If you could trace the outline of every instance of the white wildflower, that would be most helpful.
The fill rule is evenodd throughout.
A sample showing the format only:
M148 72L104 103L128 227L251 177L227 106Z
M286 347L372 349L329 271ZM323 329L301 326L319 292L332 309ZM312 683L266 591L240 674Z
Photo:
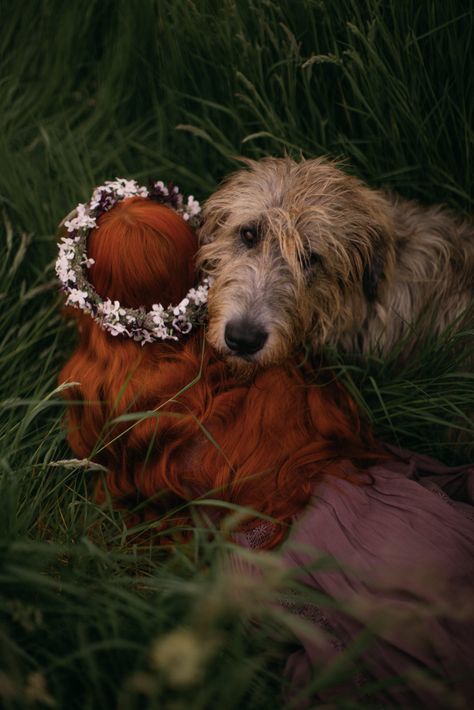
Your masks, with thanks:
M99 206L102 195L103 188L102 186L97 188L96 188L93 193L90 203L89 202L91 210L95 210Z
M151 314L153 322L159 325L160 325L164 322L163 318L165 313L165 310L162 304L153 304L151 311Z
M120 302L116 299L113 303L110 299L106 299L103 303L99 305L98 309L100 314L106 317L107 320L113 321L113 319L119 320L121 316L126 314L126 310L121 307Z
M154 183L154 185L155 189L159 189L165 196L168 196L169 195L169 191L167 187L165 186L163 181L158 181Z
M138 342L140 342L142 346L146 344L146 343L150 343L154 342L154 340L150 332L146 329L143 329L136 331L133 336L133 339Z
M175 687L192 686L200 681L207 665L219 647L220 638L204 638L192 630L184 627L173 630L155 641L151 649L150 660L152 667L164 674L169 684Z
M189 305L189 298L185 297L177 306L173 307L173 315L178 316L186 313L187 306Z
M151 320L154 324L153 332L156 337L160 339L163 339L167 337L168 329L165 322L164 316L166 312L162 305L160 303L158 306L154 304L151 314Z
M201 305L206 303L208 298L208 287L205 285L201 285L196 288L192 288L188 293L188 297L190 301L196 305Z
M193 194L188 197L187 203L185 207L185 213L182 217L186 220L189 219L194 216L195 216L201 212L201 209L199 201L195 200Z
M119 322L115 323L111 323L107 321L104 324L106 329L112 336L116 336L120 334L125 334L129 335L129 333L124 325Z
M129 197L137 195L138 191L138 183L134 180L129 180L122 178L116 178L116 182L112 186L115 192L118 197Z
M67 237L63 237L59 245L59 249L68 259L72 259L74 256L75 244L78 239L74 239Z
M158 325L154 328L152 332L156 339L166 340L170 338L173 339L178 339L174 336L172 336L168 328L163 321L163 323Z
M88 292L78 289L70 289L66 302L67 305L76 304L81 308L86 308L86 300L88 297Z
M65 285L69 282L76 282L76 275L74 270L70 268L69 260L67 256L61 253L60 253L55 266L56 273L61 282Z
M96 222L95 218L90 216L86 210L86 205L81 203L77 205L76 212L76 217L70 220L66 220L64 224L68 232L73 232L79 229L86 228L91 229L96 226Z

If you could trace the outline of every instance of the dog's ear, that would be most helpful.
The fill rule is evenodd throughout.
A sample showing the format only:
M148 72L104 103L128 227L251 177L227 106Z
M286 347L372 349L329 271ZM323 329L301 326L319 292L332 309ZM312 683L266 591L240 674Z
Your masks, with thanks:
M363 274L363 290L366 297L369 302L375 301L377 297L379 283L383 275L385 262L384 257L380 254L376 253L371 261L371 263L366 265Z
M386 261L386 244L382 236L377 233L377 237L374 241L373 250L371 257L364 269L362 281L363 291L368 301L372 302L376 300L378 293L379 285L384 276Z

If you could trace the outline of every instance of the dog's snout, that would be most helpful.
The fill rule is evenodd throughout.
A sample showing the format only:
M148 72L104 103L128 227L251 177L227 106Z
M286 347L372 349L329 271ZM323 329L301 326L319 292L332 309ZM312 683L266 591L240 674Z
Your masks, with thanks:
M235 354L244 356L253 354L262 349L268 337L268 333L260 326L252 323L247 320L240 320L227 323L224 336L226 344Z

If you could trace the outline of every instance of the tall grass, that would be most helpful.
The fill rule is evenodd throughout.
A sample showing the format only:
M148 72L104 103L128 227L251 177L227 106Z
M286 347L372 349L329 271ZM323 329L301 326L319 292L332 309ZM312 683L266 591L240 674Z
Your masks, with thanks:
M204 199L224 175L237 166L237 156L332 154L347 159L347 168L375 186L383 185L426 202L443 202L462 213L472 212L473 84L471 67L472 9L466 2L349 0L265 0L89 1L31 0L26 3L1 2L0 64L0 195L2 259L0 265L0 532L1 638L0 703L9 708L38 706L90 708L276 707L281 701L282 652L274 626L285 630L281 640L290 638L292 620L281 617L268 601L277 593L271 580L236 603L217 561L225 541L212 542L197 528L193 543L166 556L128 543L122 520L111 511L98 510L88 498L88 482L95 473L86 465L60 463L70 458L61 424L63 408L55 385L58 371L74 345L74 333L59 315L60 302L53 277L56 224L98 182L117 176L174 179L184 190ZM455 462L463 460L466 449L446 433L453 422L472 440L472 424L466 415L474 405L474 379L465 364L470 334L425 343L404 370L374 359L367 364L330 358L340 377L347 383L381 436ZM158 640L166 638L170 649L186 649L196 677L188 683L174 680ZM343 707L367 707L370 701L352 698ZM210 598L217 610L207 616L202 611ZM195 642L203 649L204 659L195 660Z

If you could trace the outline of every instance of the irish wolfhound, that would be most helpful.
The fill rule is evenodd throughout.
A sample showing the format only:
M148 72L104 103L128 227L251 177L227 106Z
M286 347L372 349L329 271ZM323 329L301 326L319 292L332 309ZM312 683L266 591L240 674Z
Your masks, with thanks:
M474 227L441 207L426 207L368 187L327 160L318 158L297 163L290 159L265 158L259 161L246 161L248 167L231 175L208 200L204 208L199 263L215 280L209 296L209 341L238 364L250 363L265 365L284 360L299 342L309 341L314 351L327 344L363 354L373 351L385 354L401 339L414 332L413 341L429 332L439 333L455 321L474 301Z

